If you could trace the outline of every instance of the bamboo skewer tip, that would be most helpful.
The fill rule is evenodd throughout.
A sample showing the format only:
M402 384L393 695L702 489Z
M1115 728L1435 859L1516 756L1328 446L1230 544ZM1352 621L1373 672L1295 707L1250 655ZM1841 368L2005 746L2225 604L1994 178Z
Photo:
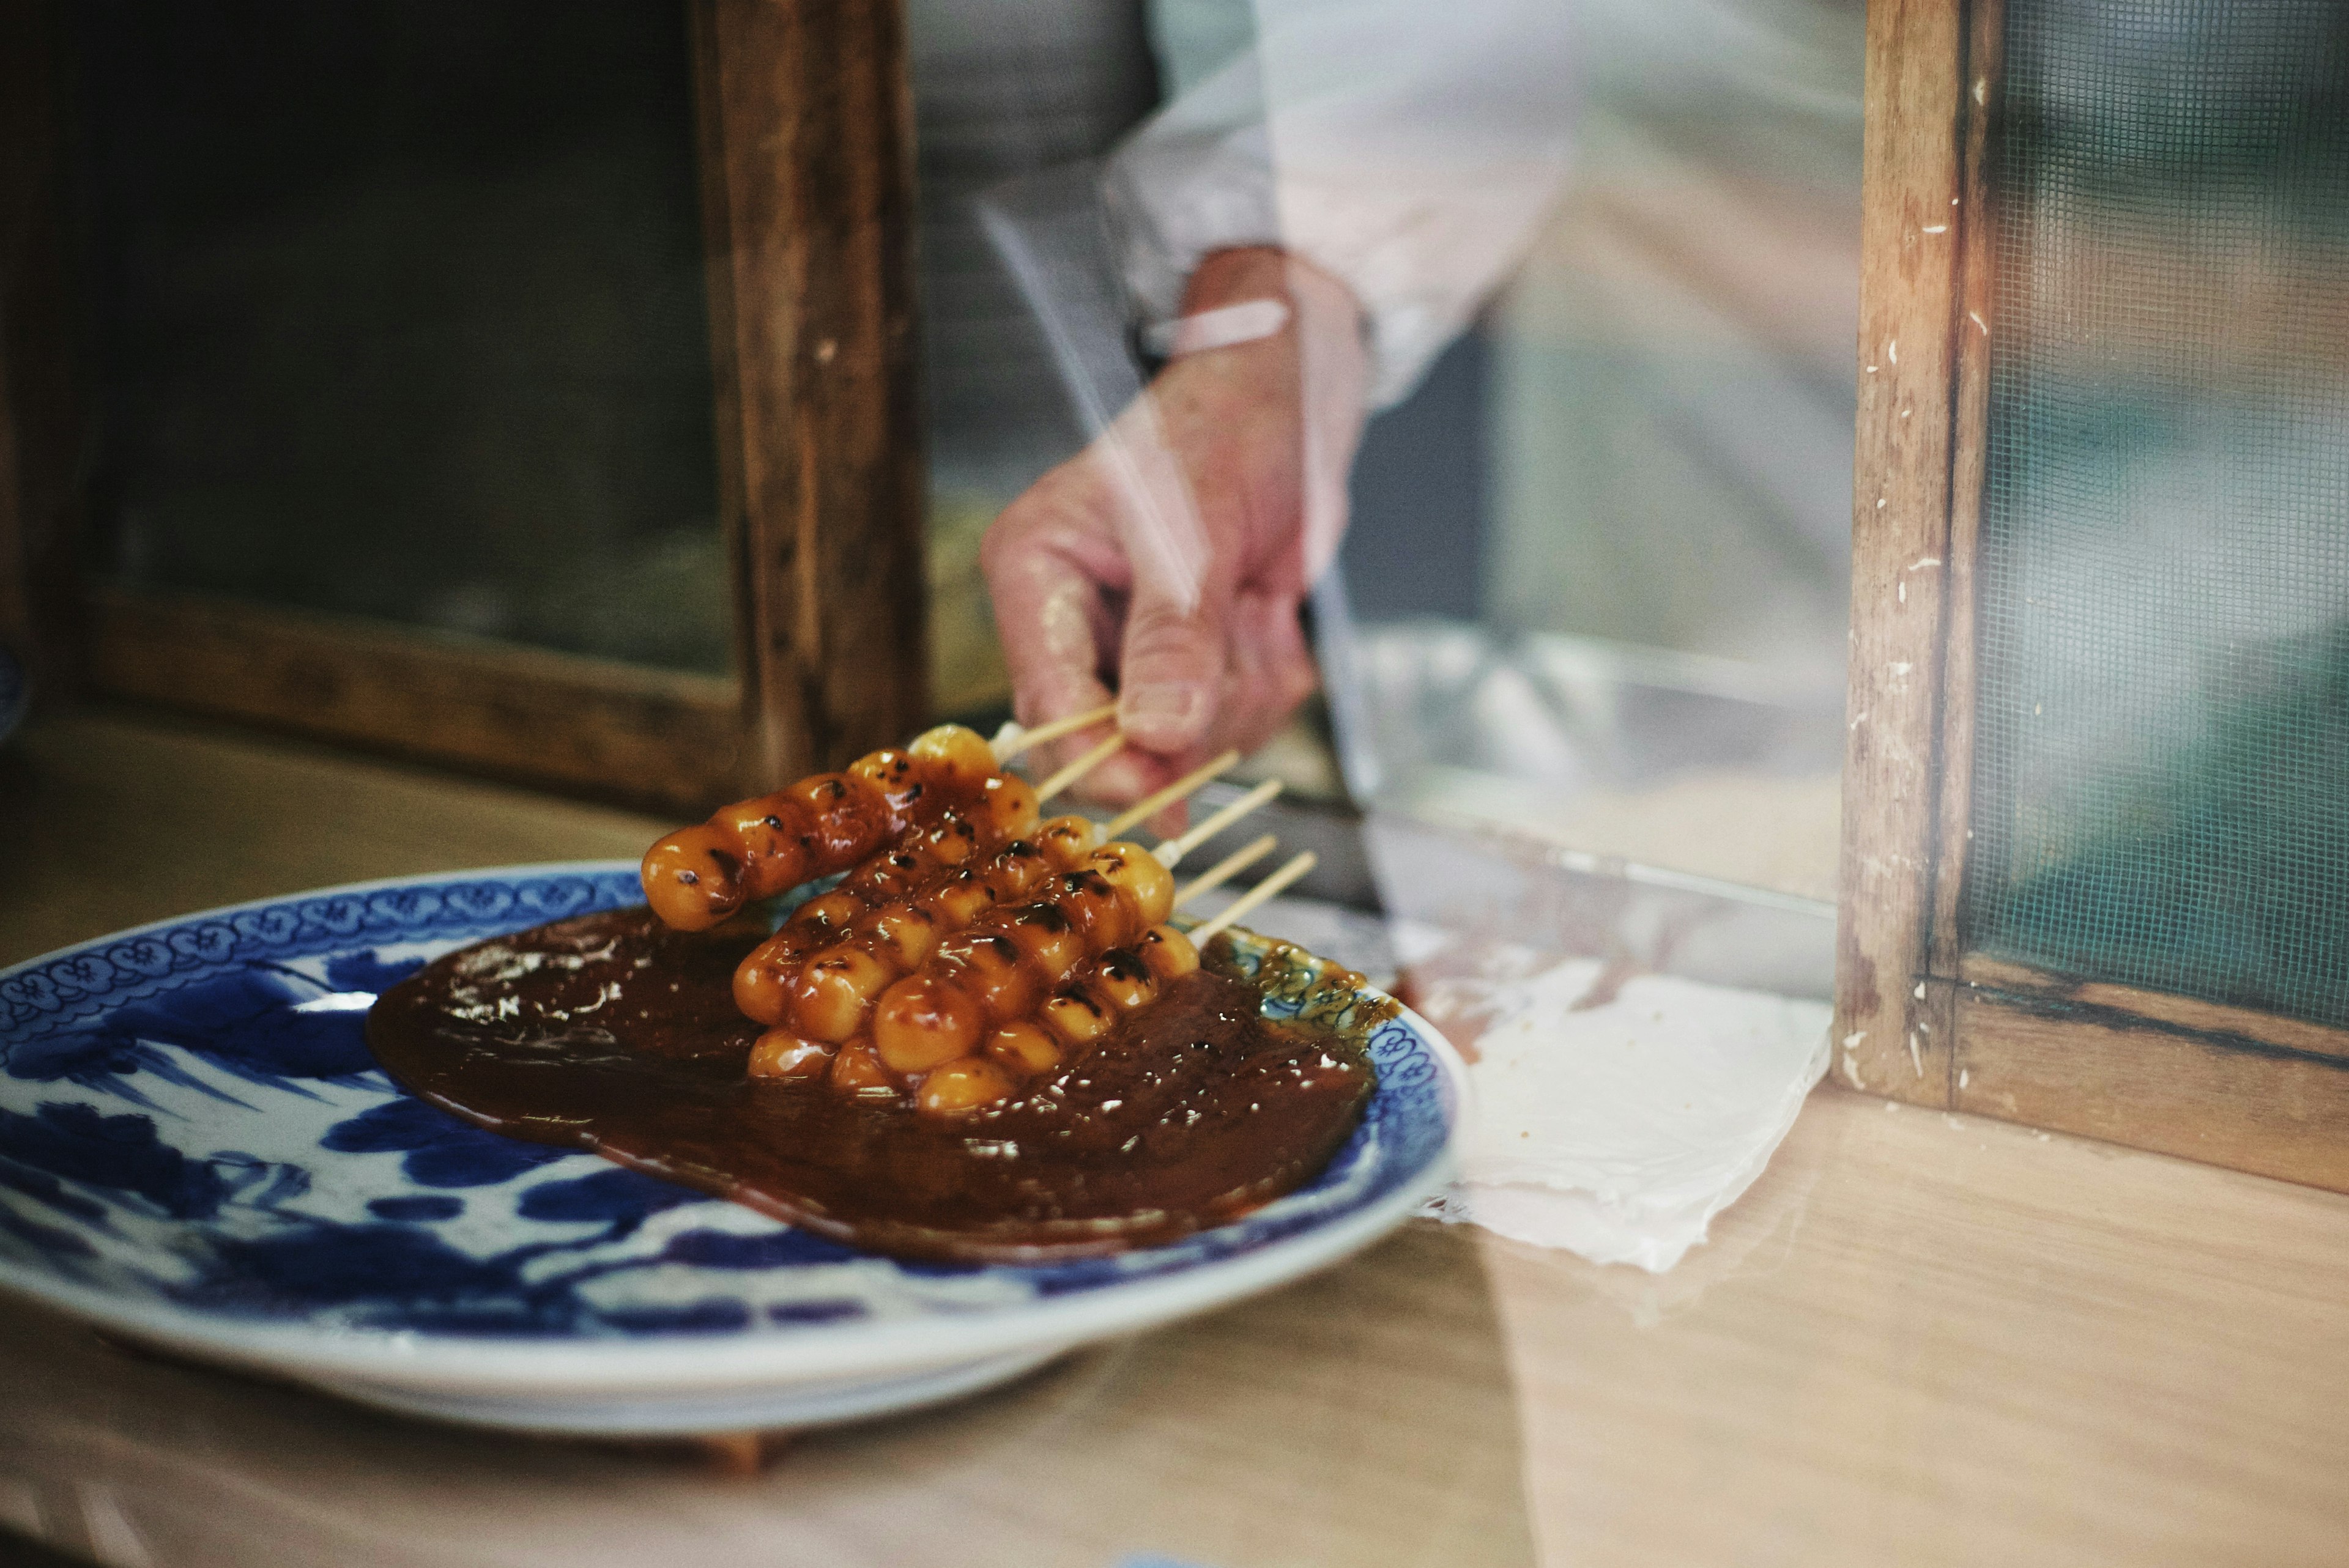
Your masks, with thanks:
M1121 733L1110 736L1051 775L1036 788L1039 804L1050 799L1077 781L1110 758L1125 745L1124 736Z
M1015 721L1006 721L989 743L999 766L1025 751L1113 718L1118 705L1113 701L1096 707L1030 727L1023 727Z
M1318 857L1309 850L1299 854L1210 919L1193 928L1187 934L1195 944L1204 944L1299 880L1318 863Z
M1268 832L1224 858L1177 892L1171 907L1178 909L1195 897L1223 883L1277 848L1278 838Z
M1148 796L1103 824L1102 836L1111 840L1166 807L1185 797L1240 760L1237 750L1228 750Z
M1244 817L1261 808L1281 792L1283 781L1275 778L1263 781L1174 839L1158 845L1154 852L1169 869L1178 863L1190 851L1214 838Z

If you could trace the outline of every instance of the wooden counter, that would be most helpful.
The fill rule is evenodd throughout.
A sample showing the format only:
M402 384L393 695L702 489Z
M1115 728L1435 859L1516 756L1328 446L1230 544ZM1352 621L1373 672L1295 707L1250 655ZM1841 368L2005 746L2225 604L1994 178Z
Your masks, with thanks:
M1423 1224L1326 1274L1208 1317L1084 1355L1007 1390L946 1410L802 1438L760 1475L730 1480L678 1447L626 1448L501 1438L379 1416L305 1393L125 1353L48 1313L0 1305L0 1524L110 1563L1054 1564L1099 1568L1165 1560L1203 1568L1526 1564L2340 1564L2349 1550L2349 1198L1823 1089L1764 1177L1681 1268L1661 1278ZM103 713L47 721L0 750L0 962L193 908L364 877L533 860L634 854L659 825L626 814L271 741Z

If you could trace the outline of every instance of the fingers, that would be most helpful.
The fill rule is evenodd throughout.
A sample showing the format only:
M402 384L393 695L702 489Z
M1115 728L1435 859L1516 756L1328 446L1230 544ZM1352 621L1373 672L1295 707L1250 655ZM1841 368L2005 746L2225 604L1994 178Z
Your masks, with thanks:
M1088 456L1050 472L1001 514L982 542L981 560L1013 688L1015 713L1023 723L1036 724L1102 705L1114 696L1102 677L1113 670L1133 571L1118 541L1114 491L1102 482ZM1173 776L1154 756L1129 751L1099 765L1071 789L1073 796L1112 803L1134 800ZM1040 778L1075 759L1106 733L1106 727L1077 733L1031 753L1029 761Z
M1107 494L1091 496L1057 471L1005 512L988 536L982 554L1021 721L1034 724L1120 698L1120 723L1133 746L1090 773L1073 792L1088 799L1120 805L1136 799L1227 746L1251 751L1278 732L1318 680L1299 622L1297 595L1288 581L1226 589L1227 574L1213 572L1189 608L1148 575L1138 581L1113 544L1115 526ZM1049 772L1101 738L1088 730L1036 753L1034 765Z
M1216 650L1212 718L1193 742L1169 752L1132 748L1088 781L1083 792L1090 798L1123 804L1136 799L1226 748L1252 753L1279 731L1319 683L1318 671L1304 639L1295 599L1280 590L1245 591L1233 599L1221 618L1223 634ZM1152 824L1161 835L1180 830L1180 817L1171 816Z
M1110 601L1130 578L1097 497L1082 473L1065 469L1049 475L1003 511L982 542L981 559L1019 720L1032 725L1102 705L1111 695L1102 680L1102 651L1116 625ZM1081 748L1097 737L1087 734L1071 738L1061 748Z
M1300 703L1319 684L1317 669L1305 641L1296 600L1284 591L1243 592L1235 601L1229 618L1229 658L1222 713L1208 745L1253 752L1286 726Z
M1140 748L1164 756L1182 755L1201 746L1213 722L1226 671L1228 599L1211 590L1188 610L1146 583L1139 587L1130 609L1120 656L1119 720L1127 736Z
M1303 429L1294 346L1279 337L1179 360L1080 456L1052 471L1001 514L981 551L1020 719L1034 724L1100 704L1114 692L1129 748L1088 776L1077 791L1092 799L1129 803L1229 745L1253 749L1278 731L1316 681L1297 617L1310 560L1330 552L1343 524L1343 478L1360 400L1339 399L1345 418L1330 430ZM1055 767L1099 738L1097 732L1070 738L1037 765ZM1260 297L1278 279L1247 281L1244 297ZM1319 491L1300 473L1326 468Z

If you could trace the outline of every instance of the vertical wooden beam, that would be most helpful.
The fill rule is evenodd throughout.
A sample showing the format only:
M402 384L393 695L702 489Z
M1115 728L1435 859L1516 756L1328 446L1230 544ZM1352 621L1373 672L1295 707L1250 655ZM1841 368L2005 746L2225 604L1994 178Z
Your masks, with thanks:
M1960 0L1872 0L1868 11L1858 416L1855 485L1853 598L1838 946L1835 1071L1852 1086L1926 1105L1949 1102L1951 1038L1931 1029L1937 1006L1926 982L1941 779L1940 740L1955 402L1954 325L1958 317L1966 15Z
M717 509L723 560L728 564L733 662L741 700L741 784L766 768L763 749L751 733L758 726L760 708L753 619L756 601L749 562L742 461L740 376L734 284L733 226L713 7L703 0L687 0L686 10L693 77L698 181L703 235L703 271L712 375L712 418Z
M744 686L754 733L751 786L773 782L904 738L924 717L923 472L918 446L914 332L912 125L901 0L694 0L713 253L711 318L719 334L720 480L736 511L749 624Z
M1983 485L1986 472L1999 215L1991 180L1992 137L2002 72L2003 0L1970 0L1965 72L1962 187L1960 199L1958 304L1949 538L1944 571L1947 595L1941 680L1942 709L1939 806L1927 968L1939 980L1958 978L1963 954L1962 903L1970 856L1977 690L1978 573ZM1971 1015L1957 1004L1954 986L1929 985L1927 1001L1934 1016L1920 1024L1947 1047L1949 1104L1961 1101L1956 1077L1965 1058L1959 1035Z

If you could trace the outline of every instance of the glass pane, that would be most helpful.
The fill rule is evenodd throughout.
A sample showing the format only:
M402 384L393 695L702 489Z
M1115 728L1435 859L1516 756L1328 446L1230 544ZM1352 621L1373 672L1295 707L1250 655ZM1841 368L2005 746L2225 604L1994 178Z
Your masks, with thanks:
M1569 848L1830 899L1838 827L1857 289L1862 9L1817 0L1591 0L1576 7L1573 78L1558 85L1573 149L1550 208L1468 332L1432 364L1410 397L1374 418L1355 471L1353 520L1341 561L1354 618L1364 752L1381 810L1501 826Z
M552 6L474 0L366 0L326 5L98 0L68 7L79 90L102 438L94 488L100 568L126 583L357 615L689 670L731 668L731 597L717 522L709 358L685 8L614 0Z
M1982 567L1981 679L1970 940L1989 951L2069 975L2130 983L2339 1024L2349 1021L2349 793L2341 785L2349 742L2349 15L2322 0L2254 6L2168 0L2116 9L2008 0L2005 105L1996 166L2001 232Z
M1089 434L1058 372L1042 326L983 228L980 202L991 191L1086 169L1158 105L1158 81L1141 0L913 0L908 8L910 64L916 117L919 289L930 488L930 585L934 705L941 714L974 716L1009 705L1009 688L978 563L979 540L998 512L1048 469L1080 449ZM1090 203L1090 186L1079 181L1080 202Z
M931 412L933 578L944 707L1005 691L974 560L986 524L1051 464L1084 449L1162 369L1147 336L1180 307L1186 270L1223 245L1281 245L1345 282L1362 305L1376 384L1348 484L1351 521L1311 604L1323 691L1255 762L1302 791L1350 796L1374 811L1498 824L1573 847L1830 897L1838 827L1858 242L1862 8L1831 0L1594 0L1565 13L1538 0L1324 6L1285 0L1021 1L921 0L912 8ZM1205 485L1249 435L1235 428L1227 451L1186 452ZM1738 826L1701 844L1686 825L1702 811Z
M1230 748L1255 754L1193 797L1193 808L1246 808L1247 773L1280 776L1288 792L1186 852L1178 875L1263 851L1237 877L1309 872L1247 919L1380 976L1479 1058L1483 1099L1547 1119L1468 1137L1467 1169L1509 1171L1463 1202L1501 1231L1662 1268L1686 1243L1626 1235L1600 1215L1697 1211L1685 1173L1719 1133L1666 1131L1696 1104L1796 1107L1825 1065L1833 968L1856 376L1863 13L1857 4L1757 0L1159 0L1108 22L1071 5L933 0L915 18L1008 72L972 142L993 152L961 232L1004 323L996 339L950 320L931 282L935 480L1009 510L990 541L999 619L1032 718L1059 717L1119 696L1125 741L1081 787L1130 800ZM922 168L948 160L937 101L956 77L931 60ZM1044 43L1060 37L1127 93L1075 95L1079 68ZM1660 1070L1659 1034L1707 1041L1705 1065ZM1045 462L1083 452L1030 506L1013 499ZM1298 631L1307 607L1321 703L1295 701L1312 676ZM1782 1018L1775 1047L1731 1018ZM1144 44L1156 71L1112 74Z

